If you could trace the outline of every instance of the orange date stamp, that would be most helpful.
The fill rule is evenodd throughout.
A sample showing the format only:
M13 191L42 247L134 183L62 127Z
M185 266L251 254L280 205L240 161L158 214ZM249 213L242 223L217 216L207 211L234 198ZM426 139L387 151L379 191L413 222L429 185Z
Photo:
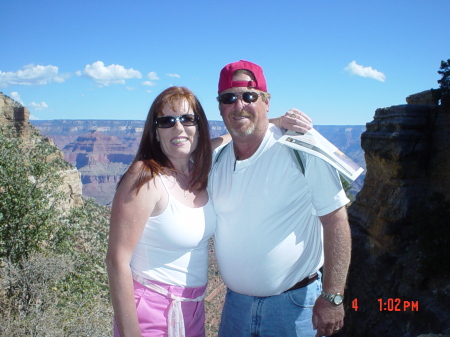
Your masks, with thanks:
M419 311L419 301L413 301L403 300L399 298L388 298L386 299L380 298L376 301L378 301L379 307L379 311L398 312L410 312ZM358 311L359 307L359 303L358 298L352 299L352 310Z

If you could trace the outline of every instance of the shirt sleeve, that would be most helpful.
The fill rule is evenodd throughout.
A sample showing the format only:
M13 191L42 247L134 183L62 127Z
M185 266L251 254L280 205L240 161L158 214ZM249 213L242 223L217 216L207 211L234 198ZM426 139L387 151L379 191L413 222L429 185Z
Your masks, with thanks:
M313 214L318 216L322 216L328 214L350 202L346 195L341 183L339 175L336 169L323 160L313 155L305 154L304 158L306 159L305 168L305 176L311 196L314 209Z

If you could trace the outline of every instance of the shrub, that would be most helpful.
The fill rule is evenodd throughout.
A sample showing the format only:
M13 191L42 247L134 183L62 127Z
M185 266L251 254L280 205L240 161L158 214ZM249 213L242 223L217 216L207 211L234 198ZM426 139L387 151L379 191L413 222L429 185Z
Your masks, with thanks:
M25 139L16 138L9 130L0 130L0 336L110 336L112 327L112 310L108 298L108 284L104 261L107 244L109 210L105 207L96 205L92 200L84 201L82 205L71 209L67 207L69 196L61 192L59 187L63 184L61 172L71 167L62 160L59 150L37 134Z

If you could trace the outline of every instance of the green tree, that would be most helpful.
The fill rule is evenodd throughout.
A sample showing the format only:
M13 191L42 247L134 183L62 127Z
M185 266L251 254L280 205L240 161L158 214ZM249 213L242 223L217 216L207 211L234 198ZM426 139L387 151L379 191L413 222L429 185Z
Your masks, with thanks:
M352 187L351 183L350 183L342 176L340 176L340 178L342 185L347 197L349 198L350 202L352 202L355 200L355 196L352 192Z
M445 102L449 102L450 100L450 59L446 60L448 61L441 61L441 64L440 69L438 72L442 77L438 82L440 85L442 96L442 101Z
M23 258L27 258L30 252L54 248L66 239L70 231L70 226L61 226L64 216L62 204L65 200L59 188L61 184L60 172L68 168L68 164L61 159L57 149L43 138L39 137L33 137L28 144L19 138L13 137L9 130L3 130L0 134L0 258L8 257L12 262L17 263Z
M112 309L109 303L107 276L104 263L107 244L109 209L95 204L92 200L83 201L81 206L67 208L69 196L62 192L60 187L63 183L62 172L73 167L62 160L60 151L48 141L36 132L25 139L17 138L14 132L3 129L0 133L0 336L111 336Z

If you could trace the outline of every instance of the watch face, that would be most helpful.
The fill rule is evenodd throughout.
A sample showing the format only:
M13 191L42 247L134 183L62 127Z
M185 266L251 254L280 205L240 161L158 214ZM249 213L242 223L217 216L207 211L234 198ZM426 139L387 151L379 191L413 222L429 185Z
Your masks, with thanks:
M336 295L333 300L334 304L336 305L340 305L343 301L343 296L341 295Z

